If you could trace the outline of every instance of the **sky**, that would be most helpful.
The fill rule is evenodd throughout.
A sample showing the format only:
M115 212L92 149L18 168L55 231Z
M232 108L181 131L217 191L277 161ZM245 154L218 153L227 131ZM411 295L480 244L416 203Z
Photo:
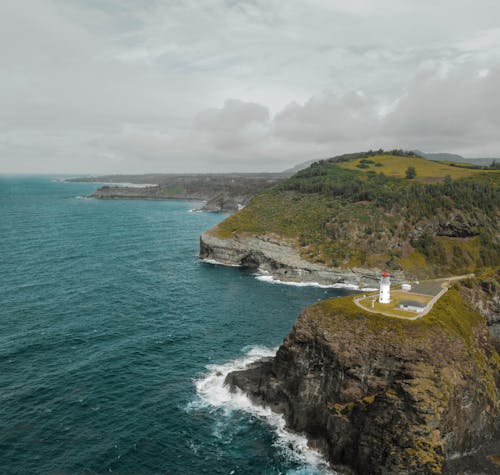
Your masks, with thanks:
M468 157L500 157L500 2L493 0L21 0L0 2L0 173L45 173L100 174L106 173L280 171L302 162L361 150L398 148L458 153Z

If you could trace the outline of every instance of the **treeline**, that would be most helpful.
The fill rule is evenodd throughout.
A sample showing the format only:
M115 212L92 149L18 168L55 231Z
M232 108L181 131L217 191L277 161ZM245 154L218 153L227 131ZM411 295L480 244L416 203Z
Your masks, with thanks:
M326 159L325 162L335 163L348 161L358 159L368 158L380 155L390 155L404 157L416 157L425 158L420 155L414 152L401 149L397 149L389 150L377 149L379 150L370 150L363 152L359 152L341 155ZM321 163L320 161L315 163Z
M296 191L302 193L318 193L331 197L336 197L350 202L369 201L387 210L398 209L412 215L416 218L430 217L435 214L437 209L446 209L459 208L465 211L470 211L478 208L483 212L491 216L495 215L500 208L500 195L499 188L487 178L480 176L452 180L450 176L446 176L443 182L429 184L389 177L383 174L372 171L362 175L356 171L345 169L328 162L317 162L307 169L301 171L293 177L278 185L278 189L285 191Z

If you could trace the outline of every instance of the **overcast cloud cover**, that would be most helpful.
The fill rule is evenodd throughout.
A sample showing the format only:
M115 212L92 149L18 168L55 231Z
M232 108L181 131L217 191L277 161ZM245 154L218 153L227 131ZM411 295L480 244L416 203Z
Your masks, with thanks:
M279 171L302 161L372 148L418 148L428 151L447 151L474 157L500 156L500 2L496 0L245 0L15 0L0 3L0 172L114 173L240 171Z

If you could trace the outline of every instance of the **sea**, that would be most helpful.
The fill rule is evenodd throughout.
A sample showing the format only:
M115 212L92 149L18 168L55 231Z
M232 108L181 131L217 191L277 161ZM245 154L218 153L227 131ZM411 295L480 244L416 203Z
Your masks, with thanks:
M302 309L316 301L349 293L348 289L284 285L245 270L204 263L198 259L199 235L225 218L226 214L193 212L200 203L185 201L106 201L87 198L99 184L66 182L59 176L0 176L0 475L134 474L332 474L321 455L307 447L305 436L287 431L282 417L254 405L241 393L230 393L224 385L225 375L263 356L273 355Z

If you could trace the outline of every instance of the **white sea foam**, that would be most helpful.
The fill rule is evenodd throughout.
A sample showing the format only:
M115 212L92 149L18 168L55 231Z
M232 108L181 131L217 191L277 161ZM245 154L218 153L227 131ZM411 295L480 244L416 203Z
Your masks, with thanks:
M299 463L302 467L289 472L289 474L330 475L337 473L329 468L328 464L321 454L315 450L308 447L307 438L300 434L290 432L285 427L285 421L282 415L274 413L268 408L253 404L247 396L241 391L232 392L224 384L225 378L230 372L244 369L254 362L264 357L274 356L276 348L272 349L264 347L256 346L249 349L243 356L223 364L207 366L207 373L195 381L197 393L197 399L188 406L189 410L211 407L224 410L223 417L230 417L233 411L244 411L264 421L273 428L278 437L275 446L287 457ZM222 421L214 430L215 437L221 437L224 432L225 423Z
M359 290L359 286L352 284L343 283L327 284L321 284L317 282L303 282L285 281L277 279L271 275L258 273L260 274L255 274L255 279L265 282L275 284L287 285L301 287L306 287L329 288L342 288L355 290Z
M214 259L209 258L205 258L200 260L202 261L202 262L214 265L219 265L227 267L241 267L240 265L236 264L229 264L223 263Z
M159 185L155 184L139 183L117 182L89 182L92 183L97 184L105 186L127 187L132 188L140 188L155 187Z

